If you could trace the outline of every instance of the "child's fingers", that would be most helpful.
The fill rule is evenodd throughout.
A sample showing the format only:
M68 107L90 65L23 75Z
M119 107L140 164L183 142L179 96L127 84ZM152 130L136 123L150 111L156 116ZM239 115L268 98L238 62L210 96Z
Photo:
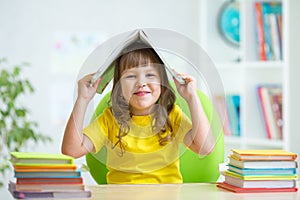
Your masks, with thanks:
M102 80L100 76L93 84L93 87L97 89L100 84L101 80Z

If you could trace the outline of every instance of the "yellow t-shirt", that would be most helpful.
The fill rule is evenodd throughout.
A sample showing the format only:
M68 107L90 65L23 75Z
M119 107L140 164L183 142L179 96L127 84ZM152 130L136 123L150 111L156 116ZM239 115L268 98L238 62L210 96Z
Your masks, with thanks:
M182 183L182 177L179 168L179 144L182 143L185 135L192 127L191 122L188 118L177 105L175 105L169 115L172 127L175 134L175 138L164 146L160 145L158 136L153 132L150 125L151 121L151 116L132 116L130 124L130 132L121 139L126 152L120 157L120 151L119 144L114 148L111 147L118 141L117 137L119 130L118 125L110 109L111 108L106 108L100 116L83 130L84 134L88 136L92 142L97 153L105 145L107 149L107 160L106 165L109 171L107 175L107 183L114 183L126 184L131 183Z

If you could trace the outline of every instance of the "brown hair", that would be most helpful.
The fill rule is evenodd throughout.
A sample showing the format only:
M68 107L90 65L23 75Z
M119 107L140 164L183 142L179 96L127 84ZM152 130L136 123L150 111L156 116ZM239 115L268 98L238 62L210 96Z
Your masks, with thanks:
M152 114L151 125L152 123L152 130L156 132L159 139L159 144L164 145L171 141L174 135L170 120L168 116L174 105L176 98L175 94L169 83L166 71L162 61L157 54L154 49L148 47L138 48L137 49L135 45L134 49L127 52L118 58L115 62L114 78L113 83L113 88L110 102L112 111L119 125L119 132L117 137L117 141L112 148L119 146L121 150L121 156L125 152L124 145L126 145L122 139L123 137L127 135L130 129L129 123L131 119L131 115L128 104L122 96L122 90L120 86L119 81L121 77L123 72L128 69L135 67L140 67L144 66L148 64L153 64L153 66L158 67L159 74L161 78L161 94ZM132 49L134 47L129 47Z

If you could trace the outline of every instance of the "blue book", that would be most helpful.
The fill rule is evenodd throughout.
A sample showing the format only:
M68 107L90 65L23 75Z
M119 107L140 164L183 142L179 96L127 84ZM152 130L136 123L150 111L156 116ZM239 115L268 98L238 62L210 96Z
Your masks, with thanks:
M16 178L80 178L81 176L81 172L78 168L77 170L63 171L45 171L27 172L19 172L15 171L14 174Z
M266 168L262 169L252 168L240 168L230 165L228 165L228 170L239 174L244 176L253 175L290 175L296 175L296 168Z
M265 45L265 52L267 60L273 60L275 59L274 54L274 46L272 45L271 30L270 17L268 17L272 14L279 15L282 13L282 7L280 2L262 2L262 14L264 31Z
M235 136L240 136L241 131L240 128L240 95L226 95L226 102L228 110L228 114L229 118L230 126L232 130L232 135Z

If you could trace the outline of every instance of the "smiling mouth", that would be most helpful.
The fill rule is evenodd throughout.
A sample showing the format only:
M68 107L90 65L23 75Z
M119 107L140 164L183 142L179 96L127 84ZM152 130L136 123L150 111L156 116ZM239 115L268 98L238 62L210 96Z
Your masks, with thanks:
M139 92L135 92L134 95L141 96L143 96L150 93L151 92L145 91L137 91Z

